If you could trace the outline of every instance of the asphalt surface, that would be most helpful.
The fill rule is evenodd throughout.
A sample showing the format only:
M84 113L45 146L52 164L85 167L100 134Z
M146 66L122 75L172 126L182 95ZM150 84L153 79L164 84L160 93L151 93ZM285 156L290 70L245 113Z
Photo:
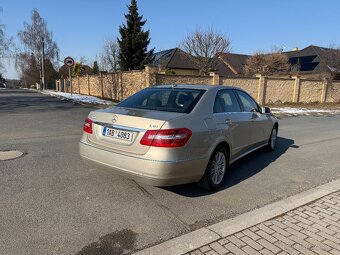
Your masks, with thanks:
M95 169L84 164L78 154L78 142L81 135L83 122L89 112L95 108L72 103L42 94L21 90L0 90L0 150L20 150L25 152L24 156L14 160L0 161L0 254L75 254L79 255L100 254L117 254L128 253L160 242L209 224L224 220L327 182L340 177L340 116L302 117L281 118L280 123L277 151L271 153L260 151L251 154L231 166L226 183L219 192L209 193L201 190L193 184L164 188L159 188L142 185L109 172Z

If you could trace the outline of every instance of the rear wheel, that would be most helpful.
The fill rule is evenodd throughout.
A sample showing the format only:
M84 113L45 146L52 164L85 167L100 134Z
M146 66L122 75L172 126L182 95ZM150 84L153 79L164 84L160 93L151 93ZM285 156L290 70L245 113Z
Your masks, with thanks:
M269 137L268 143L266 147L267 150L270 151L274 151L276 146L277 136L277 132L278 130L277 125L275 125L272 130L270 138Z
M199 186L205 189L210 190L216 190L221 187L223 183L226 176L227 168L228 168L229 160L228 154L225 148L221 146L220 146L215 149L215 150L210 160L204 175L200 181Z

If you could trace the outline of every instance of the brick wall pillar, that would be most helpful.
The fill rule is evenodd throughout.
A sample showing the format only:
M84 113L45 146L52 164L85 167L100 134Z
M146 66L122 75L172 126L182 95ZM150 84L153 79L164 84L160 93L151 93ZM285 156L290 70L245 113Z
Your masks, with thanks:
M292 102L297 103L299 102L299 98L300 92L301 81L299 76L292 76L293 79L295 79L294 84L293 95Z
M59 91L60 93L60 79L58 80L56 80L56 91Z
M88 95L90 95L90 85L89 76L90 75L86 74L87 78L87 83Z
M327 91L329 83L329 79L328 78L324 78L322 86L322 89L320 101L321 103L325 103L326 101Z
M211 75L209 76L212 76L212 85L220 85L220 78L219 74L217 74L213 72L209 74Z
M79 76L77 76L77 80L78 90L78 94L80 94L80 81Z
M263 105L265 102L266 93L265 95L266 87L266 77L262 75L256 75L257 78L259 78L258 85L258 89L257 100L259 104Z
M104 94L103 81L103 77L101 71L99 74L99 78L101 93L101 97L104 98Z
M111 75L112 80L111 78L111 82L112 84L111 89L111 98L112 100L115 99L115 76L113 72Z
M148 87L153 86L157 84L157 80L156 78L158 70L158 67L155 67L147 65L145 67L145 87Z

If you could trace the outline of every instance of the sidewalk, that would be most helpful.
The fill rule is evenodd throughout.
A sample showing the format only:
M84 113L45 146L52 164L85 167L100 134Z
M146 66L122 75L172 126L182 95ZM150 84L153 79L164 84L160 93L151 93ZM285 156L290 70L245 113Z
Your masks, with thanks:
M210 255L233 254L247 254L251 255L260 254L327 254L340 255L340 179L334 181L261 208L236 217L190 233L136 253L139 255L163 254Z

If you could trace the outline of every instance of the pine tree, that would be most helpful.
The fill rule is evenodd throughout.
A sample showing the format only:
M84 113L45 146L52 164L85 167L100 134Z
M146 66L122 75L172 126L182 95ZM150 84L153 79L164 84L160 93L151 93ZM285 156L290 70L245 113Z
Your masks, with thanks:
M129 12L125 15L126 23L119 27L119 30L121 37L118 41L119 46L120 50L119 57L119 63L121 70L128 70L143 69L146 64L152 62L154 49L147 51L147 48L150 42L149 31L143 31L142 28L146 22L146 20L142 20L144 16L139 16L137 4L136 0L131 0L131 3L128 7Z
M93 72L94 74L98 74L99 73L99 69L98 62L96 61L94 61L93 66Z

